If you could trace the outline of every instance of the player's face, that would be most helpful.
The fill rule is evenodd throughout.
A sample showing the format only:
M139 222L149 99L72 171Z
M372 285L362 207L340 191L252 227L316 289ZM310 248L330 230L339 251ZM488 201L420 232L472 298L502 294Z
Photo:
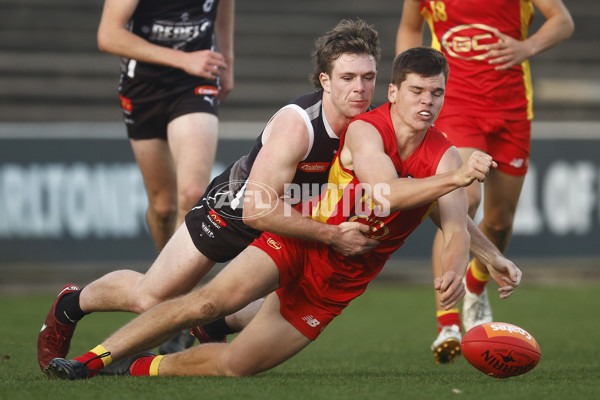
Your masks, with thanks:
M392 84L389 87L388 98L392 104L391 113L394 120L411 129L417 131L427 130L433 123L439 114L444 101L445 85L445 79L442 73L436 76L424 77L413 73L407 75L407 79L401 83L399 88Z
M371 103L374 95L375 84L377 71L375 58L371 55L367 54L352 54L344 53L334 62L331 77L326 74L321 74L321 79L324 90L328 96L324 96L331 104L331 108L337 113L341 114L344 118L351 119L365 112Z

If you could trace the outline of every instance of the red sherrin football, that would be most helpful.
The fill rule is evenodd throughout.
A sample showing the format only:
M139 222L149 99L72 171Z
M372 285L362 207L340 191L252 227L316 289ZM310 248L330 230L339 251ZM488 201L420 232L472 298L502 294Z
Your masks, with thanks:
M523 374L530 371L538 364L541 354L539 345L532 335L523 329L515 325L501 322L493 322L477 326L468 331L463 337L461 344L461 351L467 361L487 375L498 378L506 378Z

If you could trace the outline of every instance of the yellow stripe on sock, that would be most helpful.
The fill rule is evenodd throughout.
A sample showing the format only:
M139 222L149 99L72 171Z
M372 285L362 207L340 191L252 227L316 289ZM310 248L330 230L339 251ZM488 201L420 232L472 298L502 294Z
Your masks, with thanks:
M459 311L458 308L452 308L452 309L445 311L447 310L440 310L436 312L436 317L438 317L438 318L444 315L455 313L457 313L458 315Z
M149 376L158 376L159 374L158 372L160 363L161 363L164 357L164 355L159 355L154 358L151 363L149 370Z
M96 355L100 355L109 352L101 345L99 345L90 351ZM113 358L109 355L108 355L101 358L102 361L104 366L105 367L111 363Z
M470 264L470 269L473 276L477 280L482 282L486 282L490 280L490 275L486 272L482 272L477 268L475 266L475 260L473 259Z

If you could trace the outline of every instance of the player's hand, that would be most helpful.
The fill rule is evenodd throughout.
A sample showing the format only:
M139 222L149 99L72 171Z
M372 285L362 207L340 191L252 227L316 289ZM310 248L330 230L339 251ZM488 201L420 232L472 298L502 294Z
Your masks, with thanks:
M449 310L455 307L464 296L466 292L463 282L462 276L453 271L445 272L442 277L438 277L434 279L434 289L438 291L440 295L440 306L445 310Z
M490 155L487 154L480 151L476 151L471 154L468 161L456 171L459 181L463 187L471 184L474 180L478 180L479 182L483 182L487 176L491 168L496 168L497 164Z
M233 89L234 85L234 78L233 69L232 65L227 65L227 67L221 71L219 84L220 88L218 97L220 101L223 101Z
M488 64L496 65L495 70L506 70L516 65L518 65L533 55L530 48L526 42L515 39L513 37L506 35L495 29L494 33L499 42L489 45L489 51L485 54L485 58L488 59Z
M212 80L216 80L220 76L222 71L227 68L224 57L221 53L209 50L200 50L198 51L186 53L186 62L182 69L186 72L191 75L197 76Z
M345 256L351 256L365 253L373 249L379 245L379 241L366 237L365 234L369 233L370 229L368 225L357 222L344 222L338 225L339 230L339 234L335 235L332 243L329 243L333 249Z
M521 280L522 274L521 270L510 260L502 256L495 259L491 264L487 266L488 271L492 279L497 283L499 287L498 291L501 299L508 298L518 286Z

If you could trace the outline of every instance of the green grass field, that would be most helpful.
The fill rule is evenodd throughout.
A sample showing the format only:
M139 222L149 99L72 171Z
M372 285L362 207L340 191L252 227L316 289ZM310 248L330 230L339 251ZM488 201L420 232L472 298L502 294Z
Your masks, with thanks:
M0 296L0 355L0 399L8 399L167 399L399 399L600 399L600 321L597 310L600 303L600 283L592 282L576 286L557 287L524 285L508 300L491 299L497 321L511 322L524 328L534 335L541 346L542 356L537 368L525 375L504 380L497 380L486 376L468 364L462 357L454 365L435 365L429 347L435 335L432 292L428 287L375 283L325 330L318 340L294 358L273 370L251 378L170 378L98 377L84 381L48 381L38 368L36 358L37 334L55 293L31 296ZM71 356L79 355L99 343L104 337L129 319L132 315L120 313L106 313L87 316L78 327L72 345Z

